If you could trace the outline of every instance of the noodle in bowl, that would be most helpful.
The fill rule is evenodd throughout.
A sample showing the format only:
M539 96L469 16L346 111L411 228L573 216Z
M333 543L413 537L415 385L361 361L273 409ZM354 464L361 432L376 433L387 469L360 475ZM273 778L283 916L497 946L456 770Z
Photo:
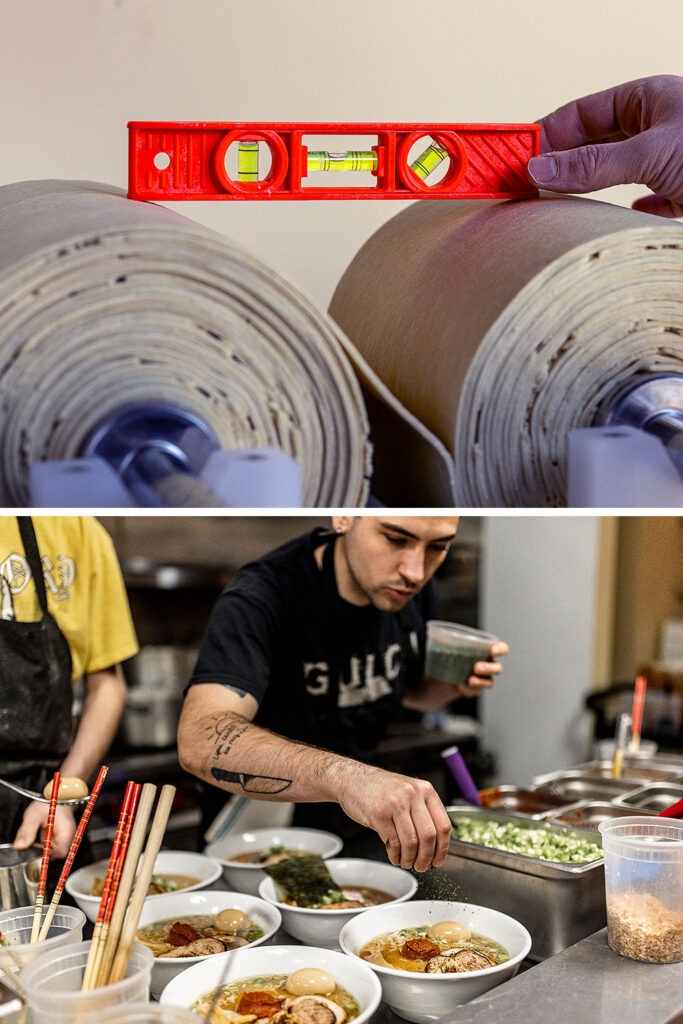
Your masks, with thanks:
M509 956L504 962L478 969L444 973L425 973L363 960L377 975L381 983L383 999L396 1014L416 1024L426 1024L450 1012L453 1006L468 1002L514 976L531 948L531 937L525 927L513 918L490 908L461 902L434 900L417 900L399 905L374 907L348 921L341 930L339 937L340 948L351 957L361 960L361 952L368 943L380 936L406 929L420 929L424 926L437 933L444 922L462 923L465 930L490 940L490 947L502 946Z
M241 949L250 948L270 942L280 927L281 917L277 909L258 897L236 892L202 890L190 892L182 892L156 897L145 902L139 923L139 932L158 922L173 920L179 922L205 915L218 915L223 911L233 908L243 913L261 934ZM156 956L152 967L151 992L153 996L158 997L167 984L180 973L194 965L224 954L216 953L193 956L186 956L169 958Z
M376 975L368 965L339 951L306 946L262 945L256 948L248 947L217 955L180 973L166 987L160 996L160 1003L190 1008L208 999L216 987L230 986L247 979L255 979L259 982L270 976L290 976L300 971L309 970L324 972L331 977L336 985L350 994L357 1005L358 1013L350 1019L349 1024L366 1024L380 1006L382 990Z

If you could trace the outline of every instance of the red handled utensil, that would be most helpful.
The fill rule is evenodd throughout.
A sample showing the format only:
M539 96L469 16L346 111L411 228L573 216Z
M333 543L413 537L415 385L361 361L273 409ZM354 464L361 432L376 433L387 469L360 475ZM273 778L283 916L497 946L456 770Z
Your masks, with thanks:
M683 797L673 804L658 813L658 816L675 818L683 816Z

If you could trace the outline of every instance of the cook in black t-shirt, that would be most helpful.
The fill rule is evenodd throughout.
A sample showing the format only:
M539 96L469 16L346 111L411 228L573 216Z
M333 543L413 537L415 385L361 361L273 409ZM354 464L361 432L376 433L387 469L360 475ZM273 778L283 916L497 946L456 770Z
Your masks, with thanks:
M444 559L457 529L457 517L400 517L389 513L376 517L333 517L336 532L318 530L292 541L242 569L219 598L211 616L186 697L179 732L179 756L184 767L216 787L256 797L297 802L297 823L328 826L350 838L342 822L374 828L393 863L422 870L444 861L451 827L440 799L429 782L385 771L367 763L399 704L421 710L444 705L455 697L454 686L423 678L425 621L435 614L430 578ZM491 685L501 666L486 661L460 692L472 695ZM339 817L321 820L319 801ZM503 643L491 651L492 658L508 651Z

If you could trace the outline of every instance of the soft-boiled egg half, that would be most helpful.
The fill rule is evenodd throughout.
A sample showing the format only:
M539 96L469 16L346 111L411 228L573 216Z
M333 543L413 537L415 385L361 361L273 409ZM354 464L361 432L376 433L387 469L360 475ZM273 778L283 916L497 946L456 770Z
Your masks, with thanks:
M234 934L238 932L240 928L251 924L249 917L241 910L234 908L226 908L217 914L215 920L215 926L219 932Z
M286 990L294 995L330 995L336 988L336 983L329 973L319 968L302 968L293 972L287 979L285 985Z
M88 796L89 790L85 781L76 777L61 777L56 800L60 801L81 798ZM46 799L51 799L52 788L53 782L49 781L43 790L43 794Z
M449 921L442 921L431 925L427 933L430 938L436 940L455 940L468 939L471 934L470 928L461 922Z

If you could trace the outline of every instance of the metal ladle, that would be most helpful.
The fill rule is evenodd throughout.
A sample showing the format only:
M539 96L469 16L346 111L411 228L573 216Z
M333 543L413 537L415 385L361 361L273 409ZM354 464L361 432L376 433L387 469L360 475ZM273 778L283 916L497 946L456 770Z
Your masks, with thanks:
M0 779L0 784L26 797L31 800L50 804L50 800L41 793L31 791L1 778ZM84 803L89 799L89 794L85 796L61 800L57 800L60 806L72 806Z

